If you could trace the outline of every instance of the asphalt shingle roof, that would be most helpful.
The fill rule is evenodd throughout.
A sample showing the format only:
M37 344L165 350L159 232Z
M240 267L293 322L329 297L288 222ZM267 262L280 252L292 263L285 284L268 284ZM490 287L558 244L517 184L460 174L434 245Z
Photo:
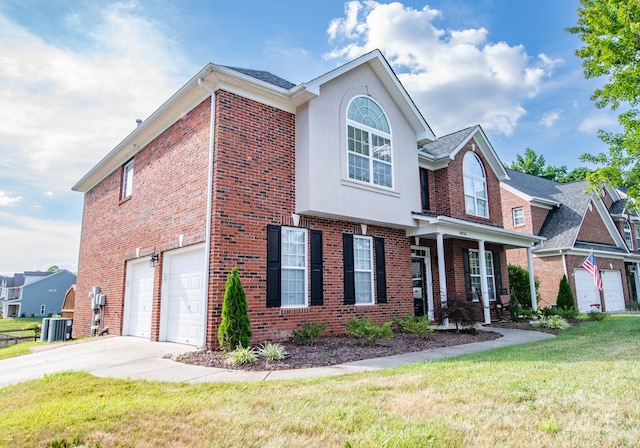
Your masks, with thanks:
M227 66L225 67L244 74L265 82L269 83L274 85L288 90L296 86L294 84L288 81L269 72L265 71L242 68Z
M437 158L438 157L446 156L452 152L462 143L468 139L473 130L475 130L477 126L472 126L456 132L443 136L432 142L425 144L419 151Z

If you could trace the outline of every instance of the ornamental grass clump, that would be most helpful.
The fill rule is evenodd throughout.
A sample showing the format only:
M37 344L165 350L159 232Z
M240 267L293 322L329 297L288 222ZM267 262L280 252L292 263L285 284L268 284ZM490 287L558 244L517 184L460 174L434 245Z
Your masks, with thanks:
M360 338L363 345L373 345L381 338L391 339L393 336L393 332L391 328L391 322L386 322L383 324L377 324L373 322L367 317L360 318L362 319L353 318L346 323L347 330L349 334Z
M227 364L233 366L252 364L258 360L258 354L255 348L249 347L244 348L241 344L236 349L225 354L224 359Z
M285 348L282 344L268 342L258 347L258 353L260 356L268 361L279 361L283 360L286 356L287 352Z
M540 320L529 322L533 325L540 328L545 328L562 330L566 329L571 328L571 324L567 322L564 318L558 315L551 315L553 316L543 317Z
M250 326L246 296L241 283L238 269L234 267L228 277L222 306L221 321L218 331L218 339L221 350L232 351L237 347L248 347L252 333Z

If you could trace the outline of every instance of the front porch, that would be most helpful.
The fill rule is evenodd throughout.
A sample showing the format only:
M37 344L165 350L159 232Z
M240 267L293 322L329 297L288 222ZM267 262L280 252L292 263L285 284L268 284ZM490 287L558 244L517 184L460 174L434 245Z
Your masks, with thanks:
M406 234L411 240L414 281L417 277L422 279L422 298L426 313L431 320L441 321L443 326L448 327L448 319L442 316L442 309L447 307L448 298L455 297L477 302L481 313L481 319L486 325L499 318L495 309L496 300L503 290L508 290L508 282L506 250L517 249L526 249L528 264L530 289L533 309L537 310L532 249L544 240L543 237L505 230L503 228L471 222L449 217L414 213L413 217L418 223L417 227L407 230ZM414 287L414 302L418 299ZM416 315L420 311L416 303Z

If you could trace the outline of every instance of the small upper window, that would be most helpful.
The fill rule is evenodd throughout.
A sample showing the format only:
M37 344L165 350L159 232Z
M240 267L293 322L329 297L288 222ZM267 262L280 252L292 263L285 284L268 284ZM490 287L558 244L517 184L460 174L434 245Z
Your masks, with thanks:
M631 228L630 224L626 221L624 223L624 235L625 241L629 249L633 250L633 240L632 235Z
M133 159L125 164L123 168L122 188L122 192L121 199L124 199L131 196L132 192L134 165Z
M636 244L637 250L640 250L640 226L636 225L634 225L636 238Z
M464 182L465 205L467 214L483 217L489 217L488 208L487 193L485 172L481 162L475 154L468 152L464 157L463 164Z
M350 179L388 188L393 188L393 166L390 128L387 118L378 104L368 97L356 97L350 103L347 114L347 139L348 175Z
M523 208L520 207L512 209L513 222L513 226L520 226L524 225L524 215Z

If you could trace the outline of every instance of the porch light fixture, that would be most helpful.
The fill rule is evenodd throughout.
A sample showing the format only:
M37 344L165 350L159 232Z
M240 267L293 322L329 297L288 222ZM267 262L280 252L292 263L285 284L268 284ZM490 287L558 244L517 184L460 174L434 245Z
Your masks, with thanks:
M150 267L152 267L153 268L158 260L159 259L158 254L155 254L155 253L151 256L150 261Z

